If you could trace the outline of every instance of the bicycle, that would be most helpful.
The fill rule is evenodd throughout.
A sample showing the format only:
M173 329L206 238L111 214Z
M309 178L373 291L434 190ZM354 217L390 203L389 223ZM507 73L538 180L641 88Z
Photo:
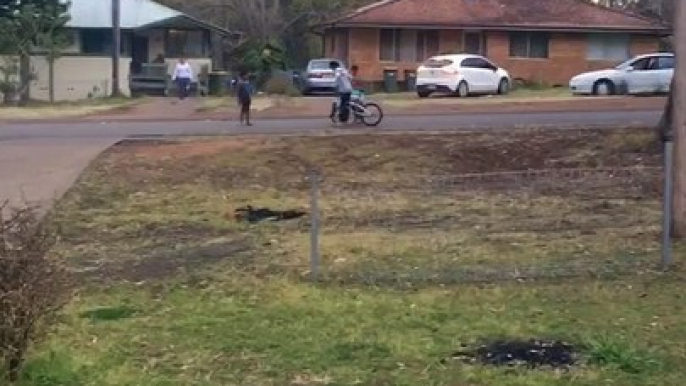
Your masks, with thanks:
M378 126L382 121L384 116L383 111L377 103L373 102L367 102L364 91L360 90L355 90L351 96L349 107L353 117L353 123L362 123L367 126L371 127ZM334 123L338 123L339 101L334 102L333 115L331 118Z

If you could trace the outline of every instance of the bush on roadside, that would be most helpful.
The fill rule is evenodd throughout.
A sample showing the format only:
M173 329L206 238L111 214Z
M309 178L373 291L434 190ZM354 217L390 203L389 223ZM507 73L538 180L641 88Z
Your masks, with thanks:
M294 97L294 96L298 96L301 94L297 87L293 84L292 80L284 76L272 76L267 82L265 86L265 92L270 95L282 95Z
M57 313L70 299L71 290L66 269L49 253L57 241L57 233L50 223L40 217L37 209L32 207L16 209L0 204L0 367L0 376L12 383L17 382L30 345L45 336Z

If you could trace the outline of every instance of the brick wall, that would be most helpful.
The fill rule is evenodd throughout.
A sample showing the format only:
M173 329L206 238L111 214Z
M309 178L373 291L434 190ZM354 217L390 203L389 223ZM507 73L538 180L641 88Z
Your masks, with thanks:
M549 49L549 57L545 59L513 58L509 57L509 34L505 32L486 32L486 50L488 58L508 70L513 78L553 85L566 86L571 78L581 72L605 68L616 65L614 61L590 61L586 59L587 47L587 34L560 33L552 34ZM349 49L347 61L350 65L357 64L360 68L359 79L364 82L382 82L384 70L397 70L400 81L404 81L404 71L414 71L420 63L394 62L380 62L379 57L379 29L368 28L350 29L349 36ZM462 32L458 30L444 30L439 32L439 53L459 53L462 49ZM659 47L659 38L652 36L632 36L630 50L631 56L657 51ZM327 50L327 55L334 56L333 52Z
M615 61L587 60L587 36L583 34L553 34L550 41L549 52L549 57L545 59L509 58L509 35L505 32L490 32L488 36L488 57L499 65L507 69L513 79L522 79L533 82L538 82L553 85L567 85L570 79L581 72L601 69L611 67L619 63ZM631 38L630 52L631 56L654 52L659 49L659 38L651 36L635 36Z

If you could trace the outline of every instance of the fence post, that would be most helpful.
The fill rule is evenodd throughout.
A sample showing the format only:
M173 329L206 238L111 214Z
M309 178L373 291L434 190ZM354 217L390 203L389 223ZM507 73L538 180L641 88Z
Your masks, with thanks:
M673 188L673 148L674 144L671 140L664 142L664 162L663 205L662 239L661 252L661 265L664 270L668 269L672 263L672 222Z
M310 172L310 183L311 187L310 198L310 272L311 280L315 281L319 280L320 259L320 254L319 235L320 231L319 204L319 192L320 176L317 171L314 170Z

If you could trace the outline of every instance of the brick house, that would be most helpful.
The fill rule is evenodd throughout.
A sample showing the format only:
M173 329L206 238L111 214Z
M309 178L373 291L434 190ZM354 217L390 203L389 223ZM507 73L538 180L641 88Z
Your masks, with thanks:
M396 71L400 82L423 61L432 55L454 53L471 53L483 55L508 70L514 79L551 85L566 85L571 77L580 72L602 68L619 63L635 55L658 51L661 38L669 33L668 27L653 20L578 0L384 0L359 9L343 17L320 26L324 42L324 55L360 66L359 80L373 84L382 81L385 71Z

